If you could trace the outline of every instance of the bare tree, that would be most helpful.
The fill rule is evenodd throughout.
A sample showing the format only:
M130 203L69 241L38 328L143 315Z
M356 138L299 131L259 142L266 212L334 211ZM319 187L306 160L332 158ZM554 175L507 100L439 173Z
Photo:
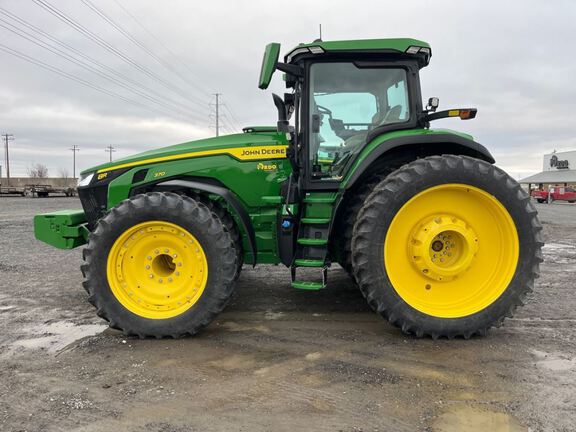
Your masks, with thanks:
M63 179L68 179L69 177L69 170L65 168L59 168L58 172L58 176Z
M48 168L43 164L37 163L27 168L28 176L31 178L36 178L40 179L47 178L48 176Z

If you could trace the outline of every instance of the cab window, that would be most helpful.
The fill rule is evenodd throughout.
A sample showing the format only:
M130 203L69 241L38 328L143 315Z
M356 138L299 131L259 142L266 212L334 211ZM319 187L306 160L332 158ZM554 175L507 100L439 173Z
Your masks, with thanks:
M309 119L309 160L312 177L318 179L340 179L345 161L365 144L367 135L372 129L384 125L406 122L410 117L406 72L403 68L360 68L351 63L318 63L311 66L310 72Z

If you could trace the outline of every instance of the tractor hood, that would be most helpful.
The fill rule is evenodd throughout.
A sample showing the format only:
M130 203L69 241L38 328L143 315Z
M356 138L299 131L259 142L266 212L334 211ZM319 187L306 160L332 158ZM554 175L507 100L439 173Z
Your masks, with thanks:
M236 149L250 147L256 147L287 144L285 134L279 134L274 126L255 126L243 128L244 133L228 135L187 142L144 152L87 169L81 172L83 176L94 172L105 172L117 169L127 168L159 162L211 155L228 154L235 156L240 153Z

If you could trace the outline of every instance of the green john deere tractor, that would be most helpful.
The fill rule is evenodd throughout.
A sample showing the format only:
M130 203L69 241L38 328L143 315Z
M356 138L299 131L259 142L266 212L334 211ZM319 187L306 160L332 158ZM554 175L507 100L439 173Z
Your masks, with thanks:
M98 314L127 335L163 337L194 334L210 323L229 301L243 264L284 264L291 269L291 284L296 289L315 290L327 288L327 268L337 262L349 273L375 311L407 333L449 338L483 333L513 313L533 287L541 258L541 226L529 196L518 183L496 166L490 152L469 135L445 129L430 129L432 120L449 117L474 119L477 109L437 110L438 98L431 98L423 108L418 71L429 64L431 53L429 44L412 38L345 41L317 41L297 46L278 62L280 44L267 45L258 86L266 90L276 69L283 72L288 94L273 97L278 113L277 126L246 126L242 133L190 142L143 153L83 171L77 188L84 209L35 216L35 237L58 248L69 249L83 245L85 288ZM314 277L302 277L301 268L317 269Z

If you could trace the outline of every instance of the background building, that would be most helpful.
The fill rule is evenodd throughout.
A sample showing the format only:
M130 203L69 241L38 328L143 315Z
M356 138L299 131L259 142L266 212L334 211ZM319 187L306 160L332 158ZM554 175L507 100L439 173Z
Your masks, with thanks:
M576 150L564 152L555 152L543 155L543 171L539 173L520 180L521 184L535 185L542 187L549 185L567 186L576 184Z

